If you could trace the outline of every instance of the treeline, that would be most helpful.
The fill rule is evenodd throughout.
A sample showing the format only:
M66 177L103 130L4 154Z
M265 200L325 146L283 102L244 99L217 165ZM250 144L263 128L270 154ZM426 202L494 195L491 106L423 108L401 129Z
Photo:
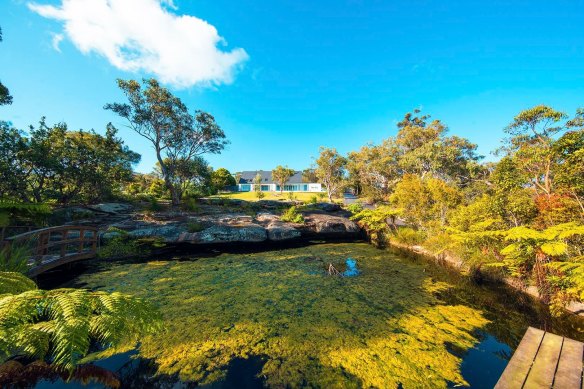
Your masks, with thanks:
M124 185L132 180L133 167L140 159L140 155L130 150L117 135L117 129L109 123L103 136L91 130L69 131L65 122L49 126L43 117L36 128L31 126L27 133L16 129L6 122L0 122L0 191L0 199L26 203L43 203L52 202L62 204L68 204L74 202L92 202L111 198L120 193Z
M327 173L332 176L331 161L341 161L336 169L337 177L342 175L345 185L378 205L374 210L356 210L355 218L370 232L373 239L380 245L389 239L409 244L420 244L436 253L450 252L463 259L474 268L497 270L537 286L541 296L558 308L571 300L584 300L584 110L580 109L571 117L548 106L540 105L519 113L505 129L507 137L496 153L500 158L499 162L482 162L476 151L477 147L466 139L448 135L446 124L415 111L407 114L398 125L397 135L386 139L379 144L369 144L345 157L330 149L322 150L317 169L321 178ZM408 227L397 227L397 220L404 222Z
M141 156L127 147L122 139L117 136L117 130L111 123L106 126L105 135L101 135L92 130L70 131L64 122L49 126L43 117L37 127L32 126L26 131L14 128L9 122L0 121L0 198L3 203L42 203L57 204L88 203L116 199L129 199L141 195L157 198L167 197L177 206L184 197L196 197L211 194L224 187L235 184L234 179L226 169L213 170L201 155L207 153L220 153L227 143L224 133L211 114L200 111L191 114L184 103L153 79L143 81L144 88L135 80L118 80L118 85L128 98L128 103L107 104L104 108L115 112L128 122L129 127L152 144L158 162L150 175L133 172L134 165L140 161Z

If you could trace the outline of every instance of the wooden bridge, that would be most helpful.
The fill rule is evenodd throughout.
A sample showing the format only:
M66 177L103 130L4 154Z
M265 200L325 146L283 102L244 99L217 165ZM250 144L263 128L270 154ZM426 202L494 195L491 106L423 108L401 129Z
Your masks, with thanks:
M537 329L529 327L509 363L495 387L497 389L518 389L522 388L529 389L551 388L564 389L583 389L583 371L584 343L580 342Z
M30 268L28 275L32 277L36 276L46 271L65 264L81 260L95 257L97 248L98 238L98 232L97 228L88 226L57 226L31 231L7 238L2 243L2 247L10 250L14 250L22 248L26 250L30 253L29 264Z

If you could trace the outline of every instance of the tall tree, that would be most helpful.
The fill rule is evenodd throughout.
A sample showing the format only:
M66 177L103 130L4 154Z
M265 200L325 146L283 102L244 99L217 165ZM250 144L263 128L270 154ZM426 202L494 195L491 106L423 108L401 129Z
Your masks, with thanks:
M329 200L332 202L334 196L338 194L343 187L346 170L347 161L346 158L339 154L336 149L321 147L319 156L316 160L316 167L315 172L320 181L326 187Z
M423 178L428 174L439 178L464 184L470 180L470 173L468 167L469 162L478 161L481 157L476 154L476 145L471 143L466 139L454 136L446 136L448 129L440 120L430 120L430 115L418 116L419 110L414 110L414 112L406 114L403 120L398 123L398 133L395 141L402 154L399 161L400 166L404 173L417 174Z
M567 118L566 114L544 105L538 105L519 113L509 125L505 128L505 132L510 135L504 147L499 150L507 155L512 156L519 169L529 176L531 182L537 192L549 196L554 191L553 178L553 169L556 159L553 147L554 136L565 129L561 122Z
M173 173L171 179L175 189L178 193L179 198L186 194L194 195L199 194L210 194L211 178L211 169L207 162L201 156L196 156L190 159L180 159L173 161L165 159L165 163ZM159 177L162 177L162 171L159 163L156 163L155 172Z
M307 168L309 169L304 169L302 172L302 181L305 183L315 183L319 180L313 168Z
M118 79L117 83L128 99L128 103L118 103L108 104L103 108L111 110L127 120L132 129L152 143L165 182L171 193L173 205L179 205L181 198L181 191L176 181L175 174L180 160L186 161L206 153L219 154L228 143L224 132L215 121L213 116L205 112L197 110L194 115L190 114L185 104L168 90L160 85L155 79L143 80L143 85L134 80L124 80Z
M284 186L288 181L294 174L295 172L294 170L287 167L288 166L284 167L280 165L279 165L273 170L272 171L272 180L278 184L280 188L280 192L282 193L284 188Z
M385 199L390 192L392 188L399 180L401 176L401 170L399 165L400 151L393 138L388 138L379 145L370 144L362 147L359 151L349 153L347 166L349 173L349 179L354 182L358 182L362 187L366 195L378 200Z

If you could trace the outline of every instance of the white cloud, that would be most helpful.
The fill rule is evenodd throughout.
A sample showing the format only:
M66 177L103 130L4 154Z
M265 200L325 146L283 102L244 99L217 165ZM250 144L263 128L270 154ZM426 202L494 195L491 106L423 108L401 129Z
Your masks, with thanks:
M53 33L52 36L52 45L53 47L56 51L61 52L60 47L59 45L64 38L64 35L59 33Z
M218 45L225 46L226 42L218 33L215 27L203 20L189 15L179 15L169 12L168 8L175 8L173 0L62 0L60 7L28 3L28 8L44 17L62 21L64 25L63 33L84 54L94 52L105 57L114 66L122 70L133 72L144 72L154 75L163 82L179 88L186 88L197 84L212 85L232 82L234 73L237 69L248 57L247 53L241 48L225 51L218 49ZM56 34L53 42L57 48L62 38L56 38L61 34Z

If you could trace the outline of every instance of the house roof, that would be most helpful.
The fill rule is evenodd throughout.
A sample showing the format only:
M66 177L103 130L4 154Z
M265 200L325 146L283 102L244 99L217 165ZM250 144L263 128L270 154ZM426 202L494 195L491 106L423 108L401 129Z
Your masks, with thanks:
M272 171L267 171L260 170L256 171L244 171L240 173L241 177L238 184L253 184L253 181L257 174L260 174L262 178L262 184L272 184L276 183L272 179ZM294 175L286 183L292 184L305 183L302 179L302 171L295 171Z

